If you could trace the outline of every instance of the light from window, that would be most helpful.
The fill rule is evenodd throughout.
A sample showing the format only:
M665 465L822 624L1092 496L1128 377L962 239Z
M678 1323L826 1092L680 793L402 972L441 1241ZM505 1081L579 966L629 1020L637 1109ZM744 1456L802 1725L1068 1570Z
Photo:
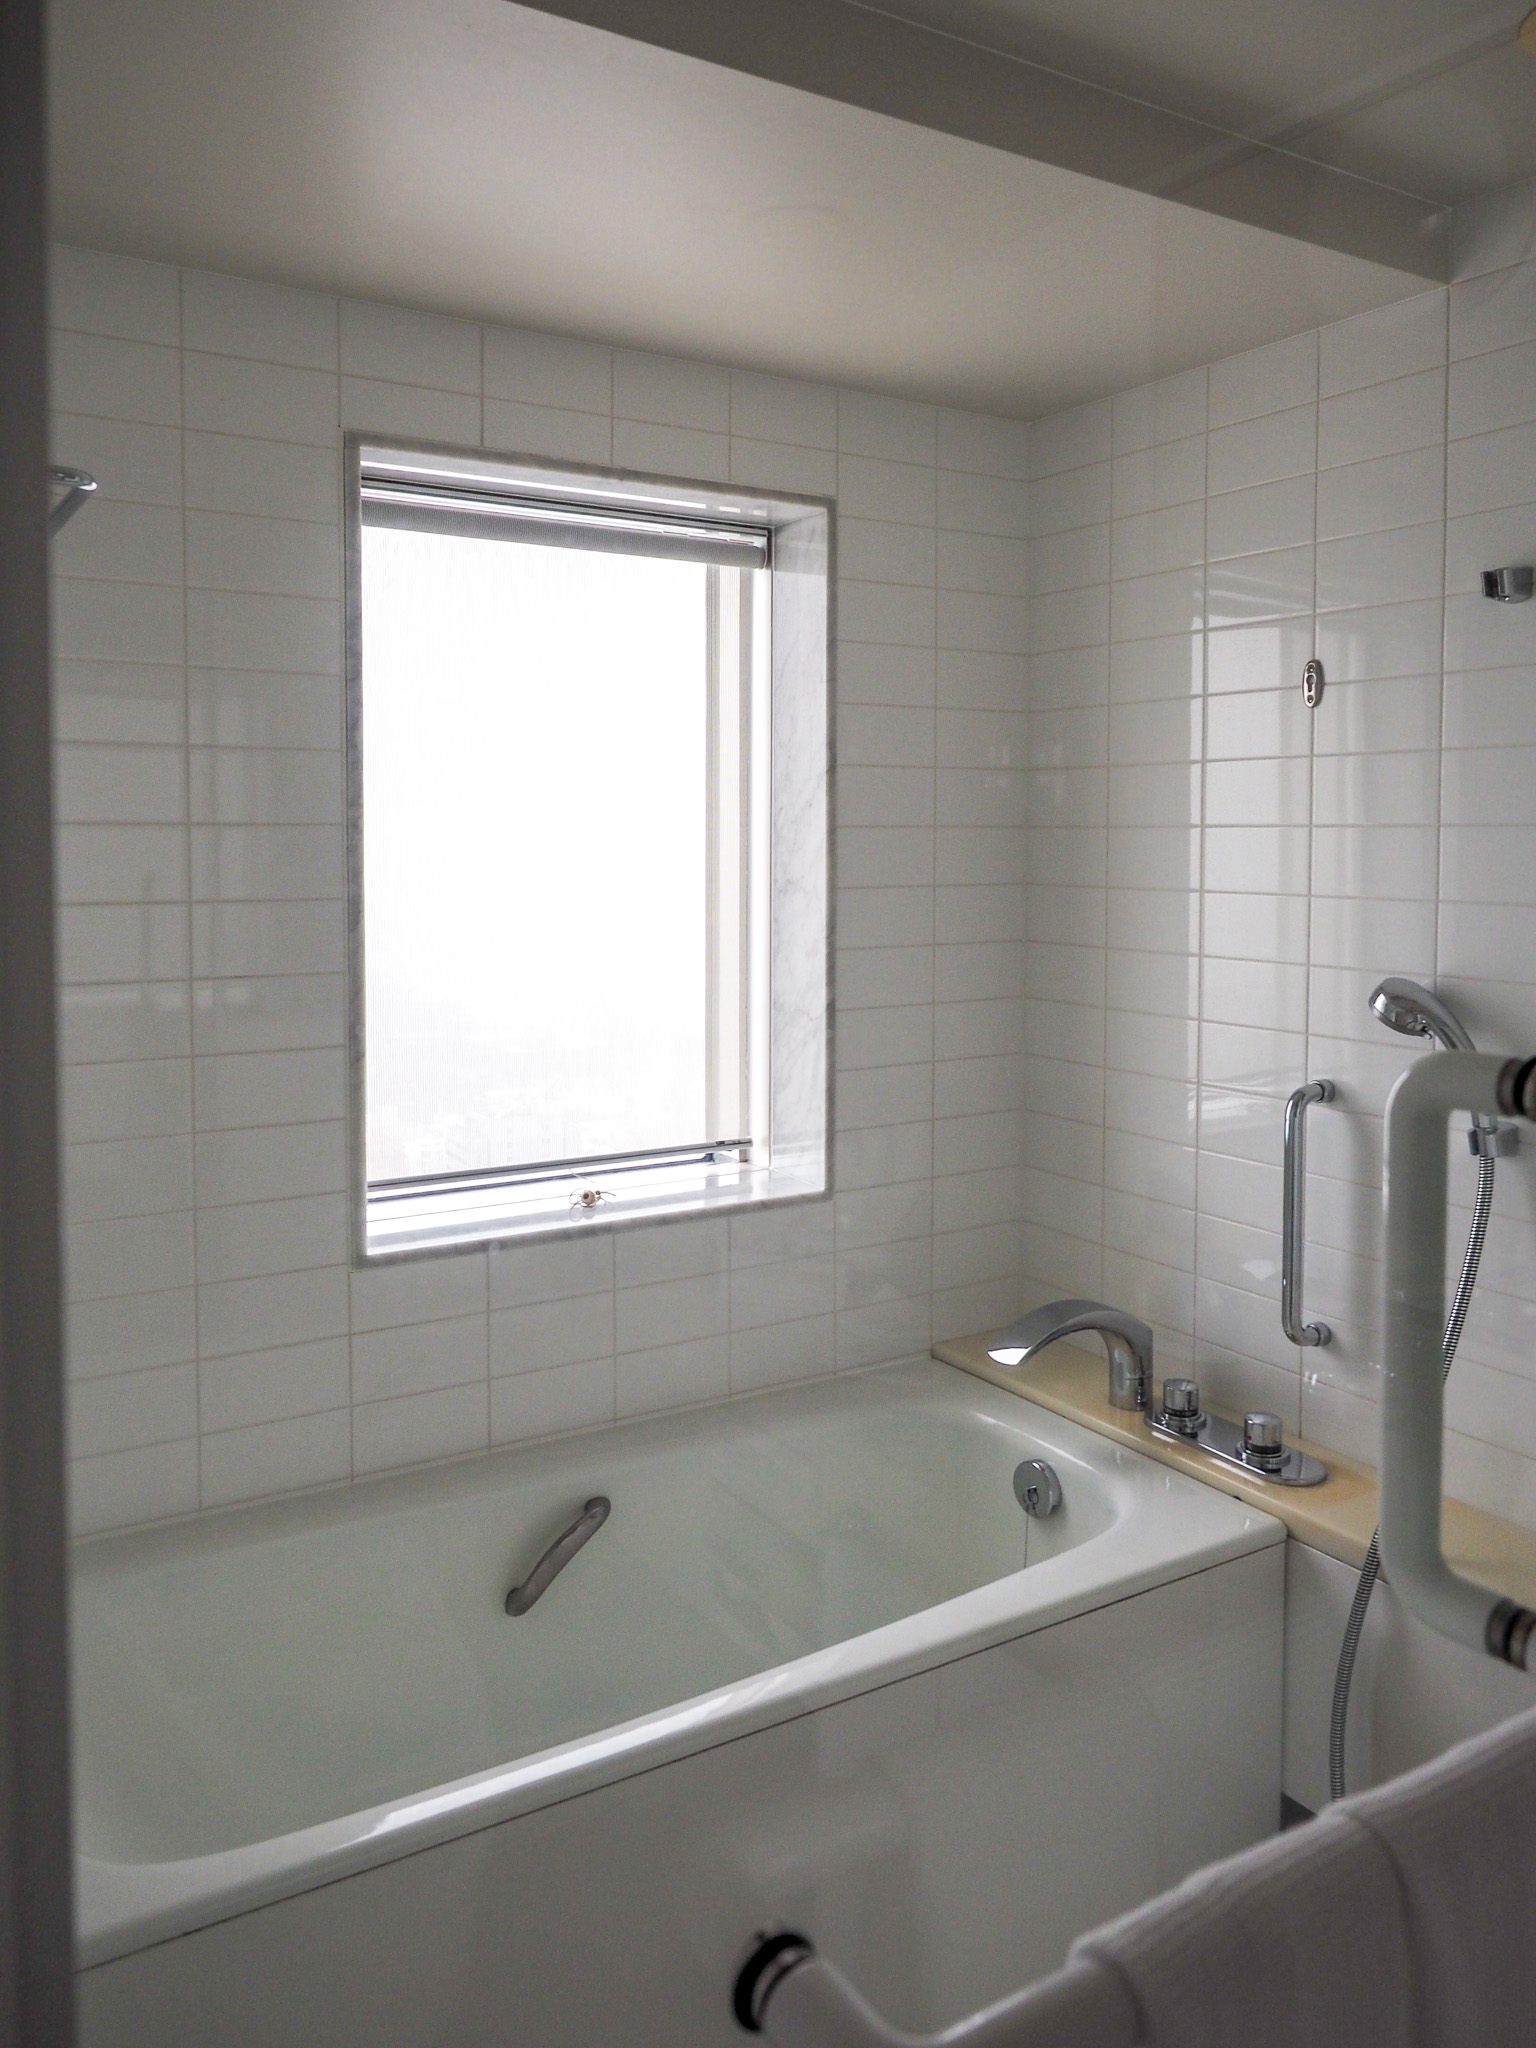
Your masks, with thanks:
M360 543L362 892L365 1043L364 1155L370 1206L467 1189L548 1210L597 1187L605 1203L673 1176L765 1163L769 1133L763 1126L766 1000L753 848L762 846L768 535L617 506L416 483L364 470Z

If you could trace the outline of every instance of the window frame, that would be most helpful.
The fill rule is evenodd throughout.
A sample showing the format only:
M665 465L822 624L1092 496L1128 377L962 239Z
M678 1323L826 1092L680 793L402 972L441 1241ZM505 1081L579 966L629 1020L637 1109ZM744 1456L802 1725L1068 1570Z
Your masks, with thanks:
M832 1070L831 1041L834 505L826 499L423 441L354 430L344 436L349 1125L353 1265L365 1267L492 1246L545 1241L712 1213L741 1213L831 1194ZM753 1100L744 1104L746 1135L767 1149L767 1158L636 1167L634 1179L592 1211L571 1213L572 1164L446 1175L381 1195L367 1181L367 1061L364 891L362 546L364 470L379 469L449 491L615 506L640 517L767 529L769 540L767 602L732 640L743 666L735 701L754 719L737 752L743 782L756 777L755 802L742 787L742 876L748 932L735 950L744 985L762 976L763 999L750 1004L745 985L738 998L747 1014L737 1038ZM776 910L787 894L820 899L823 930L817 943L791 945ZM753 661L763 664L759 688L745 689ZM620 1178L619 1165L599 1163L592 1174ZM716 603L725 580L712 574L708 587ZM794 784L801 801L785 804L785 783ZM785 748L794 750L793 772L785 775ZM712 906L719 863L711 863ZM792 604L780 576L794 584ZM720 700L711 690L712 724ZM792 628L781 648L780 623Z

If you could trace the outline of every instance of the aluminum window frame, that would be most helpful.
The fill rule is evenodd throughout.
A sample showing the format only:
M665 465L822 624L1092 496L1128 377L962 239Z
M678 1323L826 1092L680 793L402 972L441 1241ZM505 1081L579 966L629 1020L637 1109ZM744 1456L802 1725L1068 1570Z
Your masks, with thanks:
M831 1194L832 1063L830 1050L832 931L833 505L831 500L457 447L356 430L344 436L346 615L346 726L351 1203L354 1265L364 1267L480 1247L546 1240L705 1213L749 1211ZM464 500L479 488L495 506L548 506L555 525L562 502L644 521L666 555L668 534L760 529L768 534L766 602L752 606L731 639L742 668L734 698L742 724L738 816L743 900L728 909L742 928L729 942L740 965L742 1075L734 1086L751 1149L736 1160L692 1149L684 1162L658 1154L591 1162L591 1175L564 1172L584 1162L535 1162L507 1171L448 1174L406 1186L368 1183L364 868L361 579L364 475L379 470L421 502ZM821 927L789 946L775 909L791 894ZM569 1190L576 1179L625 1180L594 1209L571 1214ZM721 864L711 859L710 944L723 945L715 883ZM781 611L792 626L782 658L775 627ZM778 584L781 538L794 602ZM735 581L710 573L711 600ZM799 803L785 804L789 784L802 793ZM722 698L710 689L712 720Z

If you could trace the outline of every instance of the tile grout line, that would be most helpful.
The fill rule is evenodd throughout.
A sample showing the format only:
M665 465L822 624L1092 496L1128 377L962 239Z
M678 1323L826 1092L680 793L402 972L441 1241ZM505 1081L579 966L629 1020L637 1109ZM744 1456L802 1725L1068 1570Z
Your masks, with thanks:
M1438 758L1435 786L1435 913L1431 947L1435 981L1440 977L1441 929L1444 912L1444 825L1446 752L1446 696L1445 679L1448 659L1450 546L1450 419L1452 374L1451 341L1452 292L1449 284L1444 291L1444 330L1445 344L1443 441L1441 471L1441 594L1438 737Z
M1207 365L1203 392L1204 444L1202 516L1202 589L1200 678L1199 841L1197 890L1195 909L1195 1043L1192 1148L1193 1243L1190 1282L1190 1309L1192 1361L1198 1378L1199 1354L1202 1342L1199 1276L1203 1214L1201 1180L1201 1113L1203 1105L1206 989L1207 815L1209 759L1209 603L1210 443L1210 373Z
M192 1177L191 1236L192 1261L194 1464L197 1507L200 1512L205 1503L203 1404L202 1255L196 1187L198 1121L196 1047L194 893L192 867L193 764L191 702L190 590L187 572L188 521L187 512L185 296L187 272L180 265L176 269L176 360L178 403L178 453L182 642L182 783L184 808L182 858L185 875L186 905L184 936L186 949L187 1091Z
M932 1053L929 1072L928 1107L933 1149L930 1161L927 1254L928 1335L930 1347L936 1336L936 1239L935 1186L937 1179L937 1090L939 1055L937 1032L939 957L938 899L939 794L940 778L938 663L939 623L939 542L940 522L937 414L934 410L932 567L933 583L932 646L934 685L932 724L933 757L930 868L932 895L932 968L930 982L930 1021Z
M1304 946L1303 1011L1303 1081L1312 1075L1313 906L1317 898L1315 865L1316 835L1317 717L1315 708L1308 716L1306 792L1306 850L1307 908ZM1319 336L1315 366L1314 458L1312 480L1312 600L1311 643L1313 659L1318 657L1318 535L1321 485L1322 419L1322 350ZM1307 1374L1300 1347L1294 1345L1298 1428L1305 1435ZM1306 1190L1302 1187L1304 1217ZM1327 677L1323 678L1326 702Z
M1108 519L1105 523L1106 555L1104 574L1106 592L1104 638L1103 793L1100 806L1100 828L1103 838L1105 921L1102 946L1096 949L1099 955L1099 1012L1101 1033L1099 1132L1100 1174L1097 1228L1097 1292L1105 1293L1106 1225L1110 1102L1109 991L1108 978L1111 827L1109 733L1113 692L1113 651L1115 644L1115 540L1119 513L1111 401L1108 414L1109 444L1105 464L1109 489Z
M347 1466L348 1482L358 1479L356 1435L357 1402L354 1351L354 1322L351 1251L349 1246L345 1270L347 1383L348 1387ZM338 293L333 301L334 383L334 401L338 426L341 418L341 390L343 343L342 326L342 299ZM361 1190L353 1186L354 1148L349 1136L347 1144L346 1197L349 1208L361 1198ZM341 742L344 762L348 747L348 716L343 685ZM343 1103L344 1128L351 1118L350 1103ZM350 978L350 965L343 962L343 979ZM347 1028L349 1035L344 1041L350 1059L350 1023ZM344 815L343 828L345 832L347 822Z
M484 1446L489 1451L494 1442L490 1340L490 1250L483 1245L474 1256L479 1275L481 1342L481 1360L484 1377ZM483 452L487 447L489 438L487 418L486 358L488 326L480 321L477 325L479 384L478 401L480 424L479 446Z

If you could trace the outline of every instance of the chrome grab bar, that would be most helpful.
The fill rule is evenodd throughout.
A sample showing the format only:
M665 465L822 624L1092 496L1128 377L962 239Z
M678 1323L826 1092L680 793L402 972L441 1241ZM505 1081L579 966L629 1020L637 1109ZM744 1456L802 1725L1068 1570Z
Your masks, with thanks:
M587 1501L579 1515L545 1550L525 1580L508 1591L505 1600L505 1612L510 1616L520 1616L529 1611L559 1574L605 1522L612 1509L608 1497L598 1496Z
M1324 1321L1304 1322L1302 1307L1305 1239L1304 1226L1305 1180L1305 1112L1312 1104L1332 1102L1336 1091L1331 1080L1317 1080L1296 1089L1287 1100L1284 1118L1281 1319L1286 1338L1300 1347L1317 1347L1329 1344L1332 1330Z

